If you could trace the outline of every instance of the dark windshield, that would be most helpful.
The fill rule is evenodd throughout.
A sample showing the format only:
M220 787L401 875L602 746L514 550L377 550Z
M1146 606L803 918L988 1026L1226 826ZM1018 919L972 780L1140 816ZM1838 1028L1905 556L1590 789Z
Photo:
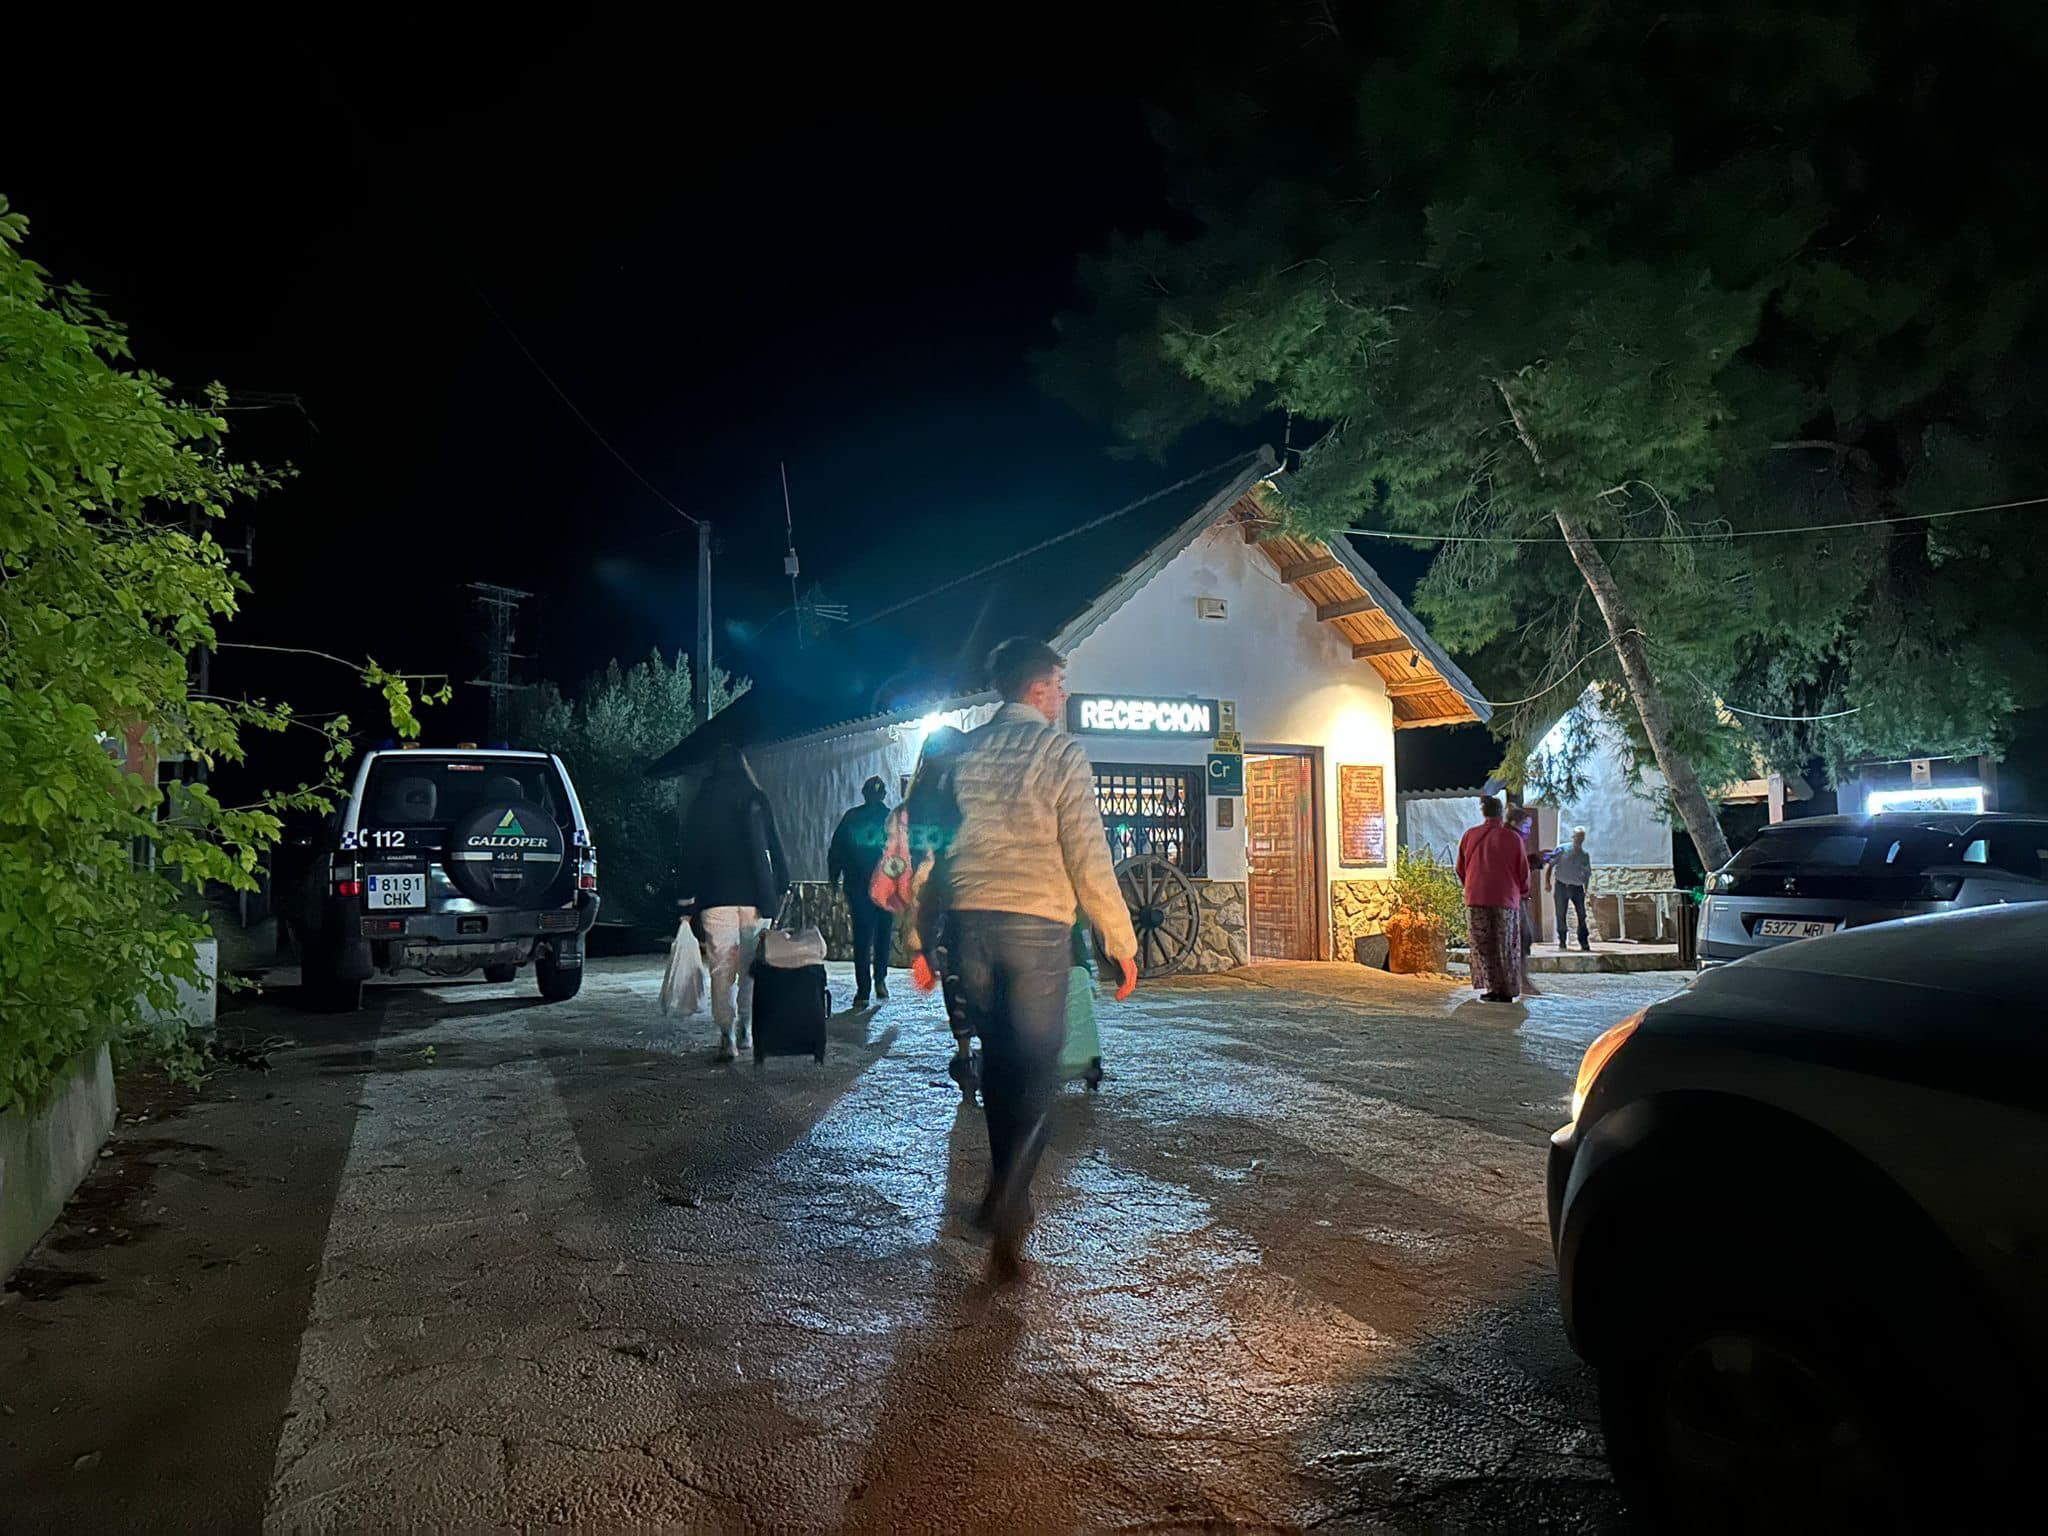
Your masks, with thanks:
M488 803L524 801L539 805L561 823L568 819L568 800L551 761L542 757L472 758L441 756L425 752L379 757L371 766L358 813L358 824L365 827L451 826Z

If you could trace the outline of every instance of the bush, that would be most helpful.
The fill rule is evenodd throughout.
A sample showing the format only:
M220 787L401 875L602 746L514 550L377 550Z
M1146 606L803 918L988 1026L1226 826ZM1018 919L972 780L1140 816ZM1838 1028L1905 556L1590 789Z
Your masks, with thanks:
M1399 850L1394 892L1400 907L1412 913L1430 916L1440 922L1451 945L1465 945L1469 939L1463 891L1451 865L1441 860L1428 848Z
M20 251L27 223L0 198L0 1114L36 1107L70 1058L104 1044L143 1046L189 1074L195 1058L179 1027L151 1019L175 1003L177 983L198 983L197 946L209 932L186 904L211 884L247 890L286 810L324 809L347 750L347 718L312 725L279 704L197 694L189 684L192 652L218 648L217 625L233 615L244 586L207 528L231 504L268 487L274 478L227 458L218 387L197 404L177 397L165 379L125 365L126 336L76 285L60 285ZM324 783L230 807L201 782L156 786L154 758L176 755L208 768L243 759L243 732L310 728L328 742ZM383 696L400 734L418 734L408 680L347 661ZM123 743L149 749L131 772Z

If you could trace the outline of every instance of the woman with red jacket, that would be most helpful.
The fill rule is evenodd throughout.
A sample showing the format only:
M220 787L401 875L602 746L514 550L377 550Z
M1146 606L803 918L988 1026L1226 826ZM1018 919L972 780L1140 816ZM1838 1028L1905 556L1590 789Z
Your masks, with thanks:
M1482 821L1463 834L1454 867L1464 889L1470 935L1470 973L1473 986L1487 1002L1510 1002L1526 990L1522 930L1524 904L1529 890L1528 859L1523 839L1503 820L1503 802L1494 795L1481 799Z

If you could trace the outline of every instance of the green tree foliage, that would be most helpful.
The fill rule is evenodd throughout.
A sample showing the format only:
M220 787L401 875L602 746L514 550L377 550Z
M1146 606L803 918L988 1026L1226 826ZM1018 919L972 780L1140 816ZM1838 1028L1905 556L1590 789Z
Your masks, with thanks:
M188 657L216 641L216 624L234 613L241 585L205 524L271 480L224 455L217 390L203 406L177 401L163 378L121 364L130 354L122 331L77 286L59 285L20 252L27 224L0 199L0 765L0 1113L35 1104L70 1057L105 1042L154 1044L178 1057L182 1042L143 1006L170 1007L178 981L198 981L195 945L207 932L180 900L210 883L251 889L261 853L277 836L279 811L322 804L321 785L241 806L222 805L203 783L174 786L171 804L149 779L123 771L106 744L130 727L145 727L157 750L213 765L242 759L241 732L299 727L288 707L195 695L188 685ZM372 665L362 670L402 730L416 731L409 682ZM331 774L347 748L345 719L322 726Z
M1435 557L1416 604L1496 696L1513 765L1588 682L1599 682L1709 858L1724 845L1701 790L1752 773L1758 741L1778 760L1975 749L1994 741L2016 707L2043 699L2038 508L1927 523L1875 519L2048 494L2023 448L2041 434L2041 284L2034 270L2028 104L2048 52L2037 10L2006 0L1958 14L1899 2L1724 6L1664 13L1613 0L1565 6L1515 0L1394 3L1233 14L1230 52L1203 65L1158 129L1196 232L1127 239L1084 267L1091 313L1067 323L1052 382L1083 405L1126 394L1125 430L1154 445L1206 416L1285 409L1315 427L1277 502L1284 518L1318 535L1355 527L1429 535ZM1819 521L1864 524L1827 534L1748 536Z
M679 889L673 879L682 814L692 787L688 778L652 779L644 772L648 763L674 746L698 724L692 704L692 675L689 657L679 654L672 664L657 651L640 664L622 668L616 660L588 679L573 700L548 683L534 693L519 725L519 739L528 746L559 753L570 769L598 848L605 914L656 928L673 925ZM711 707L714 715L742 695L749 685L713 665Z

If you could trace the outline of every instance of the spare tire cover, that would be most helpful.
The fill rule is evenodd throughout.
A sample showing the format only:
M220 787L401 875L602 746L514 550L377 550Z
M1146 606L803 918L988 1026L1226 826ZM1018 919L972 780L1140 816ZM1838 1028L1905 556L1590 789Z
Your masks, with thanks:
M533 908L542 905L564 870L565 840L553 817L542 808L524 800L492 800L453 826L444 856L450 879L462 894L479 903L498 907Z

